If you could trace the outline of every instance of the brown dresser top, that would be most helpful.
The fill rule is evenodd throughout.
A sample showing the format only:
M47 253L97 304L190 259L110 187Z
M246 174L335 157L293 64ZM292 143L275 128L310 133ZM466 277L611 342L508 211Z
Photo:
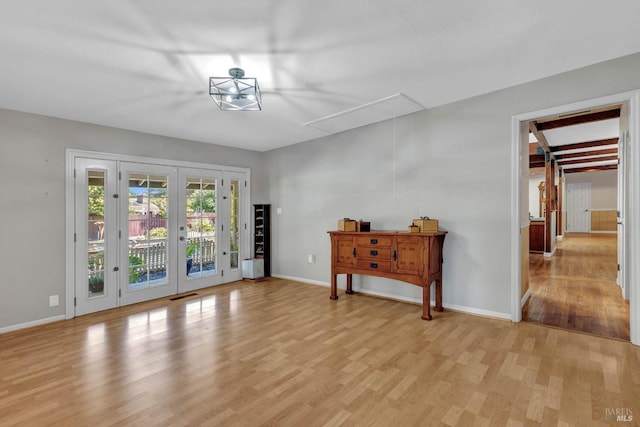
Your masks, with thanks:
M380 231L376 230L373 230L369 232L343 231L328 231L329 234L334 235L350 235L365 236L369 235L386 236L432 236L445 235L449 232L445 231L429 232L415 232L384 230Z

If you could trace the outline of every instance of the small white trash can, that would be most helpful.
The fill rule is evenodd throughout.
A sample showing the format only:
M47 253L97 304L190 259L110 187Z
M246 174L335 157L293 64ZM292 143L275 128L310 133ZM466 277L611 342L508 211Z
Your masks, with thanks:
M242 277L249 279L255 279L259 278L264 277L264 259L246 259L242 261Z

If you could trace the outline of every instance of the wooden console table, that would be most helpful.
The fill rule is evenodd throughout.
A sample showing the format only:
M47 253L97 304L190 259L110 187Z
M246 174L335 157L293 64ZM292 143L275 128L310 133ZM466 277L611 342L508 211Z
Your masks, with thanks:
M430 305L430 294L431 284L435 282L435 311L443 312L442 301L442 249L446 232L417 233L399 232L352 232L330 231L331 243L331 292L330 299L337 300L337 274L346 274L347 287L346 294L353 294L352 285L352 274L373 275L407 282L423 288L422 319L431 320Z

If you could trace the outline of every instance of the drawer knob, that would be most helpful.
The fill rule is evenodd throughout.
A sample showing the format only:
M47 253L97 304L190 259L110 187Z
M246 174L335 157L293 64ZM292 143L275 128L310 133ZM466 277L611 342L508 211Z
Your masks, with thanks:
M376 263L370 263L370 268L378 268L378 264Z
M376 244L378 243L378 239L370 239L370 243L372 244Z
M370 255L372 256L376 256L378 255L378 251L376 250L370 250Z

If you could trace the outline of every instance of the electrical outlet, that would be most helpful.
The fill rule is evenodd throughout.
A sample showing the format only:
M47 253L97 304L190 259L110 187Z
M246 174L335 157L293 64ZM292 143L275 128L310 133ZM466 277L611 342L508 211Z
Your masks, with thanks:
M309 254L308 257L308 263L314 263L315 261L315 255Z
M278 207L276 210L276 214L278 215L282 214L282 208Z
M59 306L59 295L51 295L49 298L49 307Z

